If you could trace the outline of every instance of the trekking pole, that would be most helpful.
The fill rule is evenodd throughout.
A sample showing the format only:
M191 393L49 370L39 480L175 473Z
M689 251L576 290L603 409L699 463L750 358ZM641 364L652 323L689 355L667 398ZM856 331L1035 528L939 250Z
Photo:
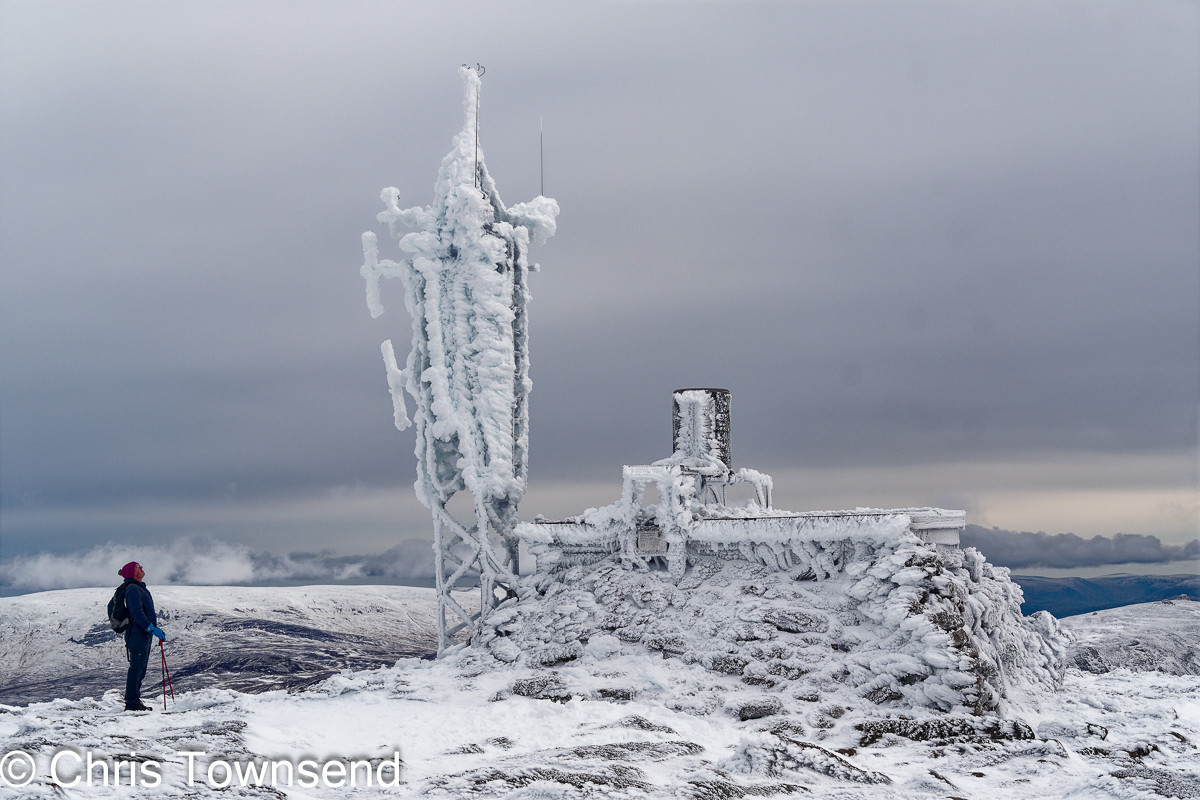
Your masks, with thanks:
M160 640L160 649L162 676L163 685L162 694L165 712L167 708L167 692L169 688L172 701L174 700L173 686L167 665L164 646L162 640Z

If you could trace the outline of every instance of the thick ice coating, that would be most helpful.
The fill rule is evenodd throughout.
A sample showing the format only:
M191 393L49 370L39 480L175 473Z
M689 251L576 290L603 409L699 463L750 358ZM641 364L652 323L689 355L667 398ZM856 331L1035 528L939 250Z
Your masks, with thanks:
M380 194L386 209L377 216L398 242L400 260L381 259L375 233L363 233L364 276L368 307L374 318L384 313L379 287L381 278L400 278L412 324L412 347L403 370L399 368L389 341L383 344L383 355L398 428L410 425L402 389L413 398L418 470L415 494L434 514L438 575L452 584L469 572L480 571L486 597L495 582L507 585L516 571L516 544L512 534L518 504L526 487L528 432L527 400L531 385L528 374L527 302L528 251L531 241L544 242L555 232L557 201L542 196L509 208L501 200L478 147L477 111L481 81L474 71L463 68L465 124L441 164L431 206L401 209L398 189L389 187ZM472 494L476 523L464 526L446 512L446 501L463 488ZM444 603L467 624L474 623L446 593ZM493 554L492 535L501 541L503 554Z

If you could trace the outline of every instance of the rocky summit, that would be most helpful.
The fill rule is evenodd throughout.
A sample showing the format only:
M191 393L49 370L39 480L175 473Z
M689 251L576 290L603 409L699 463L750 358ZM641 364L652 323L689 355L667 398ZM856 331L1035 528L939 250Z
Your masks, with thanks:
M1061 686L1068 641L1051 614L1020 615L1021 592L1004 569L992 566L976 550L937 549L909 535L885 538L805 542L791 569L781 570L738 559L696 558L677 584L665 572L628 570L615 560L572 568L532 586L520 600L495 612L477 644L497 661L543 671L571 662L600 667L618 655L648 652L702 667L717 678L694 698L695 711L712 711L724 706L745 719L770 715L784 705L829 700L889 708L914 708L979 715L1005 712L1007 699L1022 688ZM558 693L570 696L570 688L551 681Z

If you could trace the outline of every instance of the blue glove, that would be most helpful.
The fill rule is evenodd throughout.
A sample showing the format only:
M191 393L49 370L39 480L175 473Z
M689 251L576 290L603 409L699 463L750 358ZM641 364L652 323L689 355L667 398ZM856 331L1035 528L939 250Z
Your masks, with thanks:
M158 638L160 640L165 642L165 633L159 628L154 626L150 626L147 630L147 632Z

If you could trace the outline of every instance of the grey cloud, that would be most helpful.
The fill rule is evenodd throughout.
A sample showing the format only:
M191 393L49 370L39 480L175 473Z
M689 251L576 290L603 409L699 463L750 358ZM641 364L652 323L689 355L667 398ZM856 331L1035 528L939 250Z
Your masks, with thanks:
M1173 6L1114 8L1110 14L862 3L839 7L776 4L604 5L295 6L285 19L266 6L226 12L134 5L56 13L23 3L0 6L0 99L13 118L0 132L0 409L0 503L7 509L166 501L306 495L333 485L406 486L412 476L411 435L394 431L377 348L381 338L409 338L398 286L385 287L386 317L371 321L363 305L358 234L374 226L380 188L397 185L406 204L428 203L437 166L461 120L457 63L486 63L481 140L506 202L519 202L538 192L537 117L546 117L546 189L563 207L558 237L532 255L545 266L532 283L532 479L618 475L620 464L662 457L669 446L669 390L689 384L725 385L734 392L735 457L743 464L905 466L965 459L985 461L1036 448L1079 454L1194 449L1200 337L1197 166L1196 14Z
M1194 539L1183 545L1164 545L1157 536L1138 534L1117 534L1111 537L1097 536L1086 539L1071 533L1049 535L1043 532L1017 532L995 528L989 529L974 525L966 525L961 538L962 547L977 547L992 563L1011 568L1046 567L1051 568L1076 568L1128 563L1162 563L1176 561L1194 561L1200 558L1200 540Z

